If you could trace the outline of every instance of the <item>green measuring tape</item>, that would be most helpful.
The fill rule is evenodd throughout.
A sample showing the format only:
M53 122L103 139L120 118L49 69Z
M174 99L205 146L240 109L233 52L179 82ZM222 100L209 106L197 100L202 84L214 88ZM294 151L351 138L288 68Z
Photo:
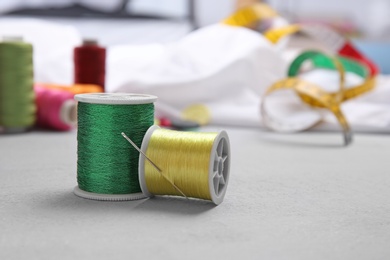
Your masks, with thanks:
M35 95L33 89L33 49L31 44L23 42L17 38L10 38L0 42L0 132L5 132L14 133L23 131L29 128L35 123L36 117Z

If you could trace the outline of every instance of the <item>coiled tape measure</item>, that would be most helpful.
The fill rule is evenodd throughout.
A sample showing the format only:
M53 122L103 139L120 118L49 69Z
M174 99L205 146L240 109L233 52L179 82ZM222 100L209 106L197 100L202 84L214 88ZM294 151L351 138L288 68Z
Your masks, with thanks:
M326 109L333 113L337 119L343 130L345 145L351 144L352 138L352 133L347 121L340 108L342 102L355 97L372 90L375 86L375 77L379 71L376 65L359 52L353 45L342 36L327 27L320 25L293 24L277 28L271 28L263 34L267 39L276 44L279 40L289 35L299 32L303 33L323 43L328 48L331 53L338 54L338 56L333 57L321 53L317 51L307 51L298 56L291 64L288 71L288 77L277 82L270 87L265 93L262 100L261 111L264 124L268 127L276 131L283 132L293 132L305 130L315 125L321 118L317 121L288 123L276 120L270 116L266 109L266 97L275 91L285 89L293 90L307 104L316 109ZM329 93L317 85L303 80L297 77L301 71L302 65L308 61L311 62L313 68L335 69L339 72L340 78L340 87L339 91L333 93ZM272 19L278 16L277 12L265 4L259 3L239 10L234 14L222 22L233 26L239 26L248 27L257 21L268 19ZM364 78L364 82L357 86L346 88L345 83L345 71L354 73Z
M337 54L341 56L350 58L365 65L369 68L370 75L373 76L377 75L379 71L378 67L371 61L357 50L352 43L336 32L329 28L323 25L317 24L293 24L278 28L272 28L263 34L264 36L272 42L276 43L282 38L295 33L300 32L314 38L321 42L333 53Z
M317 51L306 51L297 57L291 64L288 71L288 78L279 81L272 85L266 92L263 97L263 101L261 107L261 112L263 119L265 125L273 130L283 132L293 132L305 130L311 127L316 123L321 120L321 116L316 122L297 122L294 124L286 124L272 119L267 112L265 107L266 97L275 91L283 89L289 89L294 90L305 103L316 109L326 109L333 113L343 130L345 145L351 144L352 138L351 130L344 115L341 110L340 105L344 101L357 96L370 90L374 87L374 78L368 76L368 69L362 64L360 64L353 60L341 56L333 57L323 54ZM317 85L298 78L302 65L309 60L314 68L335 69L339 72L340 77L339 90L335 92L327 92ZM364 78L363 84L347 88L345 85L345 71L354 73Z

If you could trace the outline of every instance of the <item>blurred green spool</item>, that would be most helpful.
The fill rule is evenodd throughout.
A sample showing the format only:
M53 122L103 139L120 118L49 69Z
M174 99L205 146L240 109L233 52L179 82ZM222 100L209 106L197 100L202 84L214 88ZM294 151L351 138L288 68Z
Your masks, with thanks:
M9 38L0 42L0 132L7 132L12 133L25 131L35 123L36 117L36 113L35 96L33 88L33 48L31 44L24 42L17 38Z

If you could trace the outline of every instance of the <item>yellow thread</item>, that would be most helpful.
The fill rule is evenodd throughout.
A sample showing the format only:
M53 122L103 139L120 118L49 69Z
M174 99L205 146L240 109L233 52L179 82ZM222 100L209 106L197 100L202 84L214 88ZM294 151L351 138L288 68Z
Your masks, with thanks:
M218 133L209 133L181 132L163 129L156 129L153 133L150 139L146 154L162 171L163 177L150 163L145 163L145 181L149 192L155 195L173 195L182 196L165 178L169 179L173 183L187 196L202 199L211 200L211 196L209 186L209 167L212 147Z
M187 120L193 121L198 123L201 125L207 125L211 120L211 113L207 107L205 105L201 104L194 104L189 106L183 110L181 115L182 119Z
M294 34L301 30L301 26L297 24L290 24L292 25L287 25L282 27L274 28L272 28L265 32L264 35L268 40L275 44L282 38L289 35Z

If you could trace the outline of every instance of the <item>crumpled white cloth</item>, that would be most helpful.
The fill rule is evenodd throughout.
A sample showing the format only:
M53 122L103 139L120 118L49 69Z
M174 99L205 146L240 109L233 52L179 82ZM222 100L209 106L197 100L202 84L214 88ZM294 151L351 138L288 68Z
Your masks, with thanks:
M212 116L210 124L222 124L246 126L259 125L258 110L260 96L269 85L285 75L287 63L280 54L277 46L273 45L261 35L248 29L217 24L200 29L190 34L179 41L169 45L123 46L111 47L108 52L107 80L106 89L111 92L132 92L154 94L159 98L156 108L157 115L172 117L179 117L181 110L192 104L204 104L210 109Z
M190 34L174 44L167 45L127 46L118 46L110 48L108 54L108 75L107 90L113 92L132 92L153 94L159 97L156 107L156 112L158 116L179 117L183 109L193 104L204 104L211 112L211 124L253 127L262 127L260 111L261 97L265 90L275 82L285 77L287 68L291 58L291 52L280 50L280 46L274 46L259 33L243 28L226 26L221 23L203 28ZM359 132L381 132L390 133L390 102L385 102L390 100L390 79L380 75L376 89L368 94L342 104L342 109L353 130ZM313 110L305 106L293 95L276 94L268 108L270 112L277 114L281 120L323 120L312 129L333 131L341 129L331 112ZM338 86L338 73L333 71L317 70L304 74L302 78L330 90L336 90ZM347 84L354 85L362 81L357 75L347 74Z

